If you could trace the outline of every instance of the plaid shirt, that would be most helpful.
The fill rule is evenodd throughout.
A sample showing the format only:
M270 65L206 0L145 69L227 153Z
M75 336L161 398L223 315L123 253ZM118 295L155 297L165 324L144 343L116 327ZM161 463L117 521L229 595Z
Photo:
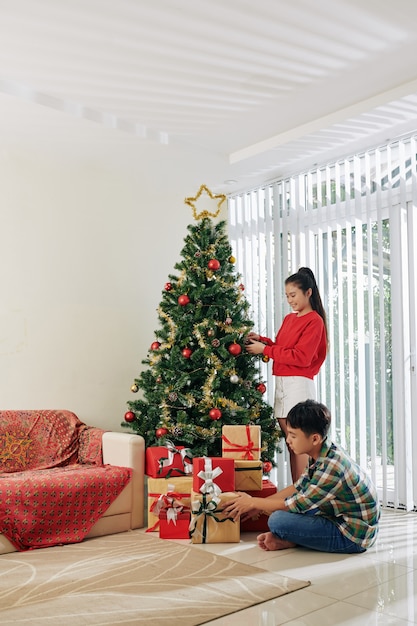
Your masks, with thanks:
M316 508L316 514L322 515L331 520L339 527L340 531L352 541L368 549L376 540L380 510L376 489L365 472L347 454L342 448L326 439L323 443L318 460L309 459L309 465L295 484L296 493L285 500L288 509L292 512L298 513L313 512Z

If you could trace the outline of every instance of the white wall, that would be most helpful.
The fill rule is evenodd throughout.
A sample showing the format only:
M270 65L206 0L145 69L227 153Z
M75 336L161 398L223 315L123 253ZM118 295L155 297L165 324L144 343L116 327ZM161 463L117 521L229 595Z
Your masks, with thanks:
M210 185L213 175L218 176L224 163L222 157L210 158L196 151L149 144L145 146L120 145L94 151L85 150L85 146L26 147L22 144L3 148L0 159L0 409L66 408L72 410L86 423L120 431L127 400L134 399L130 387L140 370L158 323L156 310L167 278L179 258L187 226L193 219L190 208L184 204L184 197L194 195L202 183Z

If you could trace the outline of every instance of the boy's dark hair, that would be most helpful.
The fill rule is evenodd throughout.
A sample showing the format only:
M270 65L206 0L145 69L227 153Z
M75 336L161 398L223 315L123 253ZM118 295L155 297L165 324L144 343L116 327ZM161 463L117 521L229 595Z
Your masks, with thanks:
M329 409L324 405L314 400L307 400L297 404L291 408L287 416L287 424L292 428L296 428L300 429L308 436L318 433L324 439L327 435L330 426L331 416Z

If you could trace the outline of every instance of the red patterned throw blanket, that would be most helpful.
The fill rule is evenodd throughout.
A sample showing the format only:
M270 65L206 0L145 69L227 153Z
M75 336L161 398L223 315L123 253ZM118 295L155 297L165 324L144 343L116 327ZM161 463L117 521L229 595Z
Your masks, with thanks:
M70 411L0 411L0 530L19 551L34 548L48 547L53 545L80 542L130 481L131 468L102 465L101 440L104 430L86 426Z

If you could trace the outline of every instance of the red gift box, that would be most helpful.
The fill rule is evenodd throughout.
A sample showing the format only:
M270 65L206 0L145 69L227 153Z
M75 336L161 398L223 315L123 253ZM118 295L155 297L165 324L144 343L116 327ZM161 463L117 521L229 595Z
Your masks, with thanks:
M183 446L179 446L175 447L171 442L167 441L165 446L151 446L146 449L145 454L145 474L153 478L168 478L188 475L191 476L192 472L192 464L191 451Z
M160 522L159 519L159 514L162 509L172 507L174 502L180 503L182 507L190 507L190 497L192 486L192 476L168 478L147 478L148 500L148 507L147 516L148 528L146 532L153 532L158 530Z
M268 522L268 518L269 516L263 513L260 513L247 520L241 522L241 532L262 532L269 531ZM277 488L269 479L264 479L262 482L262 490L247 491L247 493L253 497L257 497L264 498L277 493Z
M217 495L222 492L228 492L235 491L235 482L234 459L227 459L220 457L198 457L193 459L193 491L213 495Z
M189 528L191 515L189 510L187 511L180 511L177 509L170 508L161 510L159 516L160 523L159 528L159 537L162 539L189 539Z

